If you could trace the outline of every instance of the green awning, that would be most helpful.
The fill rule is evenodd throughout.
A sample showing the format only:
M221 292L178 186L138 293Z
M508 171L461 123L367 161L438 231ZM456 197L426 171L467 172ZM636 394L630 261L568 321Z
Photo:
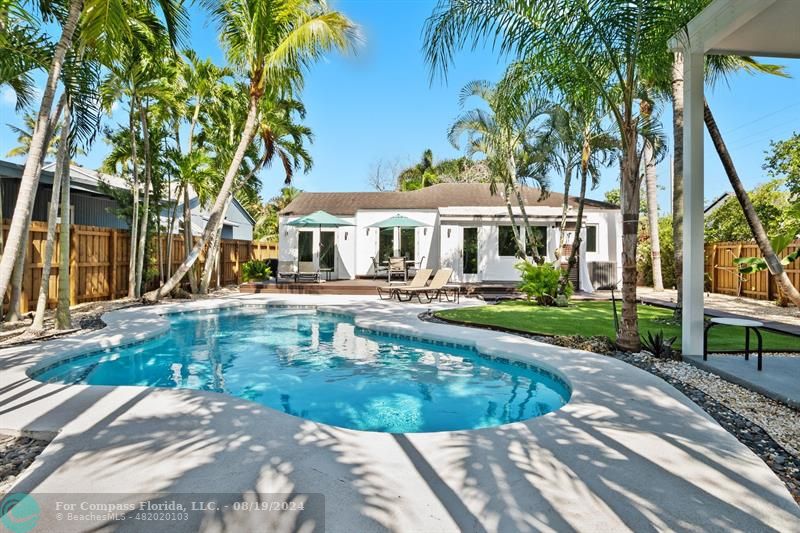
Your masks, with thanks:
M383 221L370 225L370 227L381 228L393 228L397 227L404 228L412 228L428 226L430 225L398 214Z
M332 227L353 226L354 224L323 211L319 211L299 218L287 224L290 226L301 227Z

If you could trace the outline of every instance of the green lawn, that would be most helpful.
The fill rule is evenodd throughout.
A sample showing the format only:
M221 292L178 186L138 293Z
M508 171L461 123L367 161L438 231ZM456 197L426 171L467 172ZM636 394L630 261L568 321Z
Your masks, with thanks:
M611 302L601 301L577 302L565 308L539 306L522 301L509 301L494 305L460 308L436 312L441 318L483 325L496 326L528 333L548 335L560 335L606 336L614 340L614 322ZM652 306L639 305L638 309L640 333L664 331L665 337L677 336L675 347L680 348L680 326L658 323L658 319L668 319L673 316L670 310ZM744 350L744 332L742 328L715 326L711 331L709 339L709 351ZM764 331L764 351L800 350L800 337ZM750 345L755 351L756 339L753 334ZM621 302L617 307L621 311Z

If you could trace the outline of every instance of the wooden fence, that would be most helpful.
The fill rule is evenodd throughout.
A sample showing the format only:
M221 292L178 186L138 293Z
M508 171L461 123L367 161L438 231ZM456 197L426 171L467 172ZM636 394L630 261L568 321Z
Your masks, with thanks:
M70 232L70 300L72 305L84 302L106 300L127 296L130 246L129 232L98 227L73 225ZM241 264L251 259L278 259L277 244L272 242L253 242L241 240L222 240L219 277L215 269L212 278L212 287L216 287L218 278L221 286L241 283ZM32 222L27 246L20 302L21 313L35 308L43 271L43 262L47 233L47 222ZM48 308L56 305L58 292L59 248L57 235L48 284ZM184 239L176 234L173 238L172 259L172 272L180 265L184 257ZM160 243L165 266L166 264L166 236L162 236ZM8 220L3 223L4 243L8 230ZM201 269L205 259L202 254L198 262ZM152 288L157 287L158 279L152 281ZM7 310L7 296L3 306Z
M728 242L708 243L705 247L706 268L706 287L710 292L766 300L773 300L777 298L778 294L774 278L766 271L745 275L740 275L737 266L733 263L734 259L741 257L762 257L757 244L753 241ZM786 266L785 270L795 287L800 288L800 259ZM779 256L784 257L800 248L800 239L788 246Z

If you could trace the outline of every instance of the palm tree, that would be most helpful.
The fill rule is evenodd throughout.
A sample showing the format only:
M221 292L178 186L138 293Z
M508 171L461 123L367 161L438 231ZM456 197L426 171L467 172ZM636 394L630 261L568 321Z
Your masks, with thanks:
M251 147L253 163L248 169L243 165L235 186L237 190L241 186L247 189L249 184L260 183L257 178L257 174L261 169L271 166L274 161L279 160L284 173L284 184L289 186L296 170L308 171L312 164L311 156L304 147L304 143L314 138L309 128L296 122L296 118L305 118L305 108L302 102L282 93L291 92L291 86L280 90L267 92L259 104L258 133ZM221 217L207 252L199 290L201 294L207 293L220 245L222 229ZM227 212L232 198L231 194L223 212ZM225 144L225 139L220 139L218 143ZM231 151L235 147L231 146L226 150Z
M44 255L42 259L43 263L39 294L33 321L28 331L34 335L40 335L44 329L44 317L49 295L49 280L55 241L56 221L60 204L60 197L62 190L61 182L68 179L70 164L69 142L63 142L59 146L53 181L48 217L47 236ZM70 127L70 108L66 105L63 121L63 130L68 137ZM62 215L61 226L68 225L68 212Z
M247 115L240 136L240 140L231 160L218 196L209 214L209 218L201 239L195 244L190 254L172 276L162 287L145 295L146 300L156 300L173 289L193 265L202 250L207 246L220 219L244 157L257 132L258 122L259 102L269 87L277 84L288 75L295 75L303 68L308 67L332 49L347 50L353 47L357 39L356 26L339 12L330 10L325 3L311 0L223 0L212 6L212 13L219 25L223 42L229 62L247 74L249 85Z
M503 187L505 201L520 258L527 257L526 249L522 242L522 235L518 234L512 204L512 197L516 198L517 205L521 213L529 250L534 260L540 264L543 260L538 253L536 244L537 238L529 219L521 189L521 182L529 178L537 181L542 191L547 190L544 175L538 173L524 174L523 170L532 170L537 167L520 164L530 159L531 142L536 135L536 121L548 112L552 106L550 102L537 98L526 98L515 101L513 105L505 105L495 86L485 81L472 81L462 88L460 98L461 108L471 97L477 97L488 107L488 111L482 107L468 110L459 115L449 129L448 138L455 148L459 149L461 137L466 135L466 152L468 157L483 153L493 171L489 189L494 192L498 184Z
M36 117L28 111L23 118L23 126L17 126L10 124L7 125L17 137L18 146L11 149L6 153L6 157L14 157L27 155L30 149L31 140L36 121ZM55 157L58 151L58 147L60 139L60 123L53 129L50 145L47 151L47 156Z
M656 149L652 140L643 139L644 146L642 154L642 164L644 171L648 225L648 231L650 240L653 286L655 291L664 291L660 250L659 219L657 197ZM640 112L643 120L652 122L654 104L649 95L644 95L640 103Z
M7 86L15 93L17 111L29 106L33 102L36 92L36 86L32 73L37 70L46 69L52 58L54 47L47 34L42 31L40 22L30 11L29 6L17 0L4 0L0 5L0 89Z
M188 120L188 140L185 151L181 144L178 122L175 123L175 136L178 149L184 155L191 154L195 147L197 130L201 120L201 111L216 103L224 103L230 98L236 98L240 95L232 95L229 90L230 86L226 81L233 73L230 69L216 66L210 59L200 59L192 49L184 51L185 60L178 63L178 85L181 89L180 96L187 102L178 113L180 118ZM190 221L191 213L190 180L181 173L178 195L183 197L182 206L184 250L184 259L188 258L192 250L193 235ZM194 267L189 274L191 292L197 292L197 283ZM226 126L222 129L230 129L224 122L220 122L216 126ZM228 117L233 116L229 110ZM195 191L199 184L195 183Z
M800 293L786 273L780 259L773 248L769 237L765 231L744 186L741 181L719 130L708 103L704 101L704 122L738 200L741 206L748 224L763 256L769 271L775 278L777 284L785 297L789 299L796 307L800 308Z
M677 289L676 316L680 315L682 307L683 223L683 117L684 111L683 88L683 55L678 51L673 57L671 77L667 82L660 80L660 89L671 97L673 112L673 218L672 225L673 231L675 280ZM776 65L762 63L746 56L706 56L706 81L712 85L735 72L745 72L751 74L765 74L786 77L783 67ZM717 139L711 138L734 191L743 191L745 196L736 195L746 215L750 212L755 218L747 217L764 258L774 254L767 240L762 240L756 236L756 231L761 225L754 211L748 208L749 199L745 199L746 194L714 120L710 108L706 105L704 116L707 129L710 134L713 127L716 131ZM785 283L782 265L778 259L771 261L777 281L781 286ZM708 1L700 1L704 6ZM791 298L791 292L786 295Z
M485 39L495 43L502 53L512 53L536 66L547 86L563 94L574 94L586 90L596 92L602 100L621 143L621 163L623 294L622 321L616 343L624 349L638 350L640 346L636 300L638 226L639 210L639 164L641 160L640 131L641 121L637 109L643 83L649 70L669 69L669 59L663 52L665 42L692 17L681 3L671 6L644 0L605 0L601 2L573 2L565 0L530 2L523 0L488 0L480 3L442 0L426 23L426 56L434 70L445 74L456 50L465 44Z
M126 40L140 25L129 24L129 17L150 11L155 5L149 1L132 3L121 0L69 0L66 9L56 3L46 3L40 4L45 14L61 23L61 35L54 48L31 139L29 154L23 170L14 212L0 263L0 294L5 293L8 288L13 269L25 241L41 170L41 161L49 146L49 126L53 104L62 74L68 63L68 54L75 48L80 51L103 48ZM173 44L185 26L185 13L179 0L157 0L165 20ZM74 47L79 25L80 47ZM82 52L79 59L85 58ZM107 53L100 56L108 57Z

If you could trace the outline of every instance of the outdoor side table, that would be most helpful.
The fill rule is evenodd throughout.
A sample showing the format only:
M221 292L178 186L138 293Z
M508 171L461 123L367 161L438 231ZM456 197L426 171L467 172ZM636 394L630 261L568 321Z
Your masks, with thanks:
M762 370L763 345L762 336L759 329L765 325L761 322L747 319L729 318L711 318L707 323L704 329L704 338L703 361L707 360L708 352L707 346L708 342L708 333L711 328L716 325L725 325L741 327L745 327L745 360L748 361L750 353L750 330L752 329L756 334L758 340L757 349L758 358L757 367L758 372Z
M334 270L333 268L321 268L319 271L325 275L326 281L331 281L331 276Z

